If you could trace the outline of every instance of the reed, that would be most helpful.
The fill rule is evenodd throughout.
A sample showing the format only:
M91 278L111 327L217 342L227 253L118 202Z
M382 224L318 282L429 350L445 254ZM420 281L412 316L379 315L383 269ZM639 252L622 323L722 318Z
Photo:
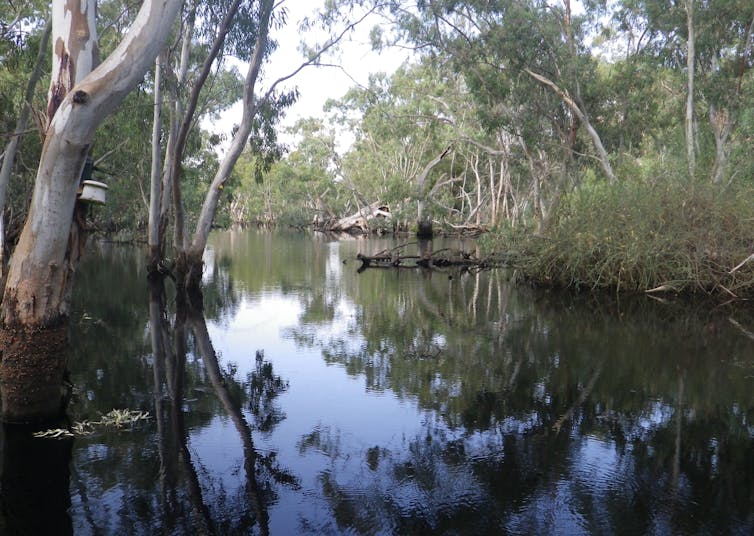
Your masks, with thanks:
M725 187L670 178L651 182L629 182L614 186L595 184L581 187L562 200L558 212L541 235L530 234L512 243L517 266L528 280L539 283L583 289L609 289L632 292L721 293L739 297L754 297L754 260L734 269L754 252L754 193L750 187Z

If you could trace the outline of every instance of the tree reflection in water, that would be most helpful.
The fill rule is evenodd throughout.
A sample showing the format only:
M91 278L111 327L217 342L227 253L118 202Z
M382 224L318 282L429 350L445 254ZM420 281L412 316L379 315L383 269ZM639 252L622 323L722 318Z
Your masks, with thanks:
M0 503L2 510L0 517L0 534L17 535L31 535L44 534L73 535L72 521L68 509L72 503L69 490L71 477L69 468L73 439L52 440L36 438L32 435L37 429L19 425L2 425L2 476L0 480ZM64 427L66 423L56 423Z
M72 380L76 388L69 410L72 420L94 420L113 407L147 411L154 418L131 430L99 429L92 435L62 441L32 438L29 432L16 433L20 429L4 430L0 528L1 534L269 534L269 510L277 501L280 488L297 489L298 479L278 465L275 449L256 450L251 427L269 432L285 417L273 399L288 387L265 359L259 359L256 374L241 381L229 367L221 368L201 311L175 305L161 283L149 286L148 324L145 332L143 291L145 278L131 275L130 257L106 256L111 278L123 281L107 294L95 285L90 296L85 295L86 310L77 313L77 352L86 356L86 361L73 360ZM204 435L217 436L226 418L236 433L224 435L222 444L212 449L199 448ZM217 470L225 460L238 460L238 469ZM211 288L208 302L217 312L218 289ZM104 267L100 266L89 275L95 281Z
M629 300L619 305L602 296L596 308L587 300L571 296L542 298L505 285L502 274L492 273L442 280L435 274L432 280L417 284L410 294L380 290L376 300L362 282L356 297L354 320L340 335L321 337L317 325L303 324L289 333L302 346L319 347L326 362L341 365L350 376L363 377L368 391L392 391L418 404L424 414L424 432L392 448L377 445L364 451L359 462L348 461L348 446L340 443L341 430L321 426L302 437L300 448L328 455L334 462L319 474L320 491L333 517L325 523L303 523L306 531L412 534L662 534L716 532L750 533L754 528L750 499L754 459L750 457L753 433L749 423L750 382L743 376L727 377L731 367L720 366L720 347L704 344L704 334L727 320L719 314ZM752 344L743 337L726 340L725 356L747 356ZM569 309L589 309L588 321L569 313Z
M538 292L508 284L505 273L363 272L342 261L360 251L385 249L392 243L357 242L321 243L299 234L292 238L249 233L219 234L207 266L204 315L174 306L161 288L153 290L146 330L142 255L102 257L81 280L90 280L72 323L78 334L71 379L78 389L70 408L74 419L94 418L114 407L148 410L156 419L127 432L106 430L73 441L73 471L56 473L57 505L70 504L73 531L78 534L401 534L750 534L754 528L754 428L751 424L754 345L729 318L750 329L754 319L743 310L684 306ZM20 504L8 490L22 477L3 471L2 499L8 513ZM4 444L4 467L17 463L20 449ZM11 525L0 515L0 532ZM255 343L268 351L254 356Z
M191 508L190 520L195 530L203 534L250 533L255 526L261 535L269 534L269 517L267 508L276 501L275 484L298 485L294 476L277 466L274 452L260 456L255 449L251 429L243 413L241 396L245 393L245 387L237 383L233 376L222 371L209 335L203 311L192 308L189 304L179 304L175 315L174 346L170 344L168 316L166 312L164 287L159 282L150 285L150 322L152 329L155 383L155 413L160 441L160 451L163 500L167 506L167 519L180 519L181 506L168 502L168 498L175 499L178 490L174 483L184 481ZM245 499L240 497L235 516L227 516L227 512L219 519L213 520L202 496L202 490L187 442L188 436L183 420L184 409L183 380L188 334L192 337L194 348L204 367L204 373L226 414L231 420L241 440L245 481ZM272 400L283 388L283 382L272 374L272 366L258 358L258 366L265 374L253 377L248 395L256 401L257 407L274 408ZM268 414L255 415L269 429L277 422ZM169 401L167 409L163 403L162 383L167 386ZM164 363L165 379L159 377L162 369L160 362Z

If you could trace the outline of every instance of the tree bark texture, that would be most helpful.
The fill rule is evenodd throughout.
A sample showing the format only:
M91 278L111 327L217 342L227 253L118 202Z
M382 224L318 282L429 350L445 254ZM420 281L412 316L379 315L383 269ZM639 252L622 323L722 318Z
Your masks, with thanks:
M52 118L43 147L29 214L9 269L2 306L2 322L5 327L15 326L38 327L54 326L69 315L70 295L75 267L75 252L69 250L69 237L81 172L97 126L113 111L140 80L163 45L180 4L180 0L146 0L131 29L119 46L101 65L87 76L66 95ZM60 46L57 37L52 46ZM66 3L59 0L55 4Z
M66 365L65 354L55 342L66 339L64 328L70 313L70 301L77 261L81 254L75 234L78 225L73 219L84 210L76 205L81 173L97 127L122 101L141 79L164 44L180 4L180 0L145 0L131 28L115 51L93 71L79 81L82 54L96 54L96 44L87 40L94 38L93 7L84 8L76 1L55 0L53 8L53 45L58 61L54 75L48 114L51 118L44 143L28 216L9 267L0 314L4 341L0 377L3 402L2 413L5 421L35 421L48 419L60 414L60 390ZM76 84L60 99L63 82ZM57 31L55 22L71 25L69 30Z
M68 398L66 390L63 385L63 379L67 364L66 360L67 342L67 325L61 325L54 329L32 330L21 328L0 330L0 341L2 349L2 362L0 366L0 390L3 421L11 423L30 423L57 419L63 414Z

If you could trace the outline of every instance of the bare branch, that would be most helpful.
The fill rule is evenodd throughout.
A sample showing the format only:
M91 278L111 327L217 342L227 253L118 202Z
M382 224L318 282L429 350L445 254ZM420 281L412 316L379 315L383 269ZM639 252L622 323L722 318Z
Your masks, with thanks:
M275 80L264 95L263 100L268 99L272 94L278 85L294 77L306 67L314 65L319 65L318 61L323 55L339 43L347 33L354 29L359 24L372 14L383 7L385 5L379 4L374 6L365 13L357 20L348 24L341 32L331 39L326 42L318 52L306 61L299 65L294 71Z

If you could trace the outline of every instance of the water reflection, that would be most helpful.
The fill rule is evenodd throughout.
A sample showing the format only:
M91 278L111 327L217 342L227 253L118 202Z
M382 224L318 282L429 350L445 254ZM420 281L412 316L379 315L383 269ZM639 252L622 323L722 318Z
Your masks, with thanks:
M276 501L275 483L296 486L296 477L277 466L274 451L261 456L255 448L252 431L242 410L244 399L251 398L257 409L273 407L272 399L278 394L283 382L272 373L272 365L264 362L262 354L257 356L258 369L262 374L253 375L244 383L237 381L234 370L222 371L207 328L204 312L179 303L174 314L173 338L167 308L164 284L152 282L149 289L149 302L155 398L154 407L160 455L160 490L166 518L172 522L189 522L180 527L183 534L195 531L202 534L252 533L269 534L268 506ZM188 443L189 435L184 419L187 402L183 391L186 360L190 345L202 366L201 373L233 425L241 443L243 459L243 492L231 500L226 496L224 508L234 510L231 517L225 510L215 519L206 501ZM275 422L270 413L257 412L266 430L270 430ZM184 516L185 505L177 497L186 494L190 508L190 516ZM178 527L170 526L171 532Z
M2 476L0 480L0 503L2 507L2 516L0 516L0 534L23 535L54 534L64 535L73 534L72 521L68 510L71 504L69 490L71 480L69 467L72 449L72 440L68 439L53 441L46 441L33 437L34 430L28 427L16 425L3 425L2 434Z
M298 479L277 462L275 449L258 450L254 442L254 429L268 434L285 416L274 399L288 387L259 352L255 371L243 378L231 363L221 363L212 342L203 312L177 305L169 290L159 283L146 287L144 278L133 276L142 270L136 252L102 251L99 264L85 266L83 277L89 284L76 303L74 360L71 377L75 387L69 411L72 420L94 420L114 407L148 411L152 417L148 423L128 430L100 429L94 435L59 441L3 432L2 500L4 507L0 520L2 534L270 534L268 509L278 501L278 487L296 490ZM208 310L219 317L232 311L234 299L222 300L233 293L224 280L208 285ZM98 273L110 273L107 284L97 287Z
M357 270L356 256L394 247L390 240L337 242L297 235L225 233L214 236L205 279L204 314L177 307L169 286L146 289L140 252L104 251L81 269L91 288L77 291L71 419L95 418L115 407L148 410L154 419L129 431L106 430L70 442L54 466L72 468L56 475L54 516L78 534L633 534L751 533L754 529L754 429L749 418L754 402L754 343L746 335L754 320L747 311L544 293L510 285L504 272ZM3 499L10 505L0 519L6 528L22 500L6 494L21 449L3 444ZM60 516L68 504L69 526ZM437 238L433 248L447 247Z
M355 257L360 244L306 272L322 270L321 285L291 291L302 306L297 321L284 332L300 349L319 352L326 363L341 367L348 376L362 380L366 393L390 393L419 407L419 429L401 440L367 446L346 437L353 431L319 423L299 436L299 455L305 459L325 456L329 461L316 473L317 493L330 514L317 523L303 515L299 529L314 532L478 534L683 533L718 530L747 533L752 529L751 432L748 416L751 406L752 343L728 320L729 311L652 304L644 300L614 301L609 297L590 298L549 296L509 286L504 273L364 273L357 277L341 269L342 260ZM239 273L242 285L254 296L257 278ZM363 427L375 425L366 412ZM342 273L333 285L330 271ZM230 253L218 243L218 255Z

